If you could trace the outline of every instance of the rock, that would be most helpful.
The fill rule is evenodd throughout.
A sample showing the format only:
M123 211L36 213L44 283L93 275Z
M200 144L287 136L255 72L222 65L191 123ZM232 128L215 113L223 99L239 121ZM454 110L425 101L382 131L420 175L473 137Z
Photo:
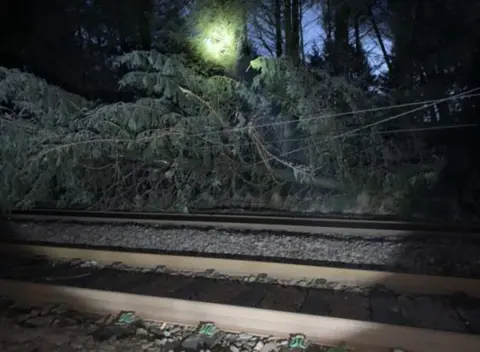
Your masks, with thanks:
M246 352L251 352L253 349L253 347L248 344L245 344L241 347L243 347L243 351Z
M322 278L316 278L318 279L314 279L314 281L315 285L320 286L324 286L328 284L326 283L328 283L326 279Z
M270 343L265 344L260 351L263 352L268 352L277 351L278 349L277 344L273 342L268 342Z
M102 342L107 340L112 342L118 340L134 336L136 335L136 328L133 326L122 326L108 325L101 327L96 331L92 334L95 340Z
M240 352L240 350L237 346L233 345L230 346L230 351L233 352Z
M81 266L84 262L80 259L75 259L71 260L69 264L74 267L79 266Z
M201 343L200 339L192 336L191 337L187 337L182 343L181 348L182 346L182 350L189 351L197 351L199 348L201 344Z
M88 261L87 261L81 264L80 267L94 267L98 265L98 263L96 261L92 260Z
M51 312L57 314L62 314L66 313L69 309L67 305L63 304L62 304L54 306L51 310Z
M165 339L155 339L155 344L159 346L162 346L166 344L167 342L167 340Z
M261 340L257 342L253 349L255 350L253 351L261 351L263 349L264 345L264 344Z
M72 318L68 317L61 317L54 320L56 321L51 325L53 325L63 327L71 326L75 326L78 325L78 321Z
M148 331L146 329L142 328L137 328L136 331L136 335L142 337L148 336Z
M158 272L164 272L166 270L166 266L164 265L158 265L160 266L156 266L153 270L153 271Z
M37 316L39 317L34 317L27 320L23 323L36 327L39 327L50 326L53 320L53 318L48 316Z
M297 285L301 287L305 287L309 286L310 282L309 284L309 281L305 280L301 280L297 282Z
M143 344L142 344L141 348L143 349L141 350L146 350L151 348L156 344L153 342L148 342Z
M16 321L19 323L21 323L25 321L30 318L30 315L28 314L21 314L17 316Z
M107 317L101 317L94 322L95 325L104 325L106 321L110 316L105 316Z
M95 342L92 336L87 336L85 339L84 345L85 349L90 350L94 350L95 344Z
M88 324L90 325L86 326L86 332L90 335L95 332L98 328L98 326L94 324Z
M177 326L172 328L168 331L173 335L174 335L179 332L181 332L181 328Z
M77 350L82 350L84 346L83 345L83 344L77 342L73 342L69 345L73 348Z
M69 343L71 339L71 337L66 334L54 334L56 335L52 337L52 339L57 346L60 346L65 345Z
M33 309L30 313L30 316L35 317L41 314L41 310L37 309Z

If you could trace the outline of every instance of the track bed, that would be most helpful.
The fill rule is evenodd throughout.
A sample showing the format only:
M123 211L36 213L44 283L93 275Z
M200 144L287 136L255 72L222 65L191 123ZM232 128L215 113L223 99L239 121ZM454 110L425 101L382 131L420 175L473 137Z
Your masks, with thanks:
M52 263L42 258L24 259L5 256L0 261L0 279L20 280L28 282L68 286L177 299L239 306L334 317L399 325L473 334L480 334L480 300L463 295L400 295L380 287L367 291L340 291L331 289L288 286L267 282L263 283L224 279L216 279L160 272L153 270L127 270L113 266L101 267L78 261Z

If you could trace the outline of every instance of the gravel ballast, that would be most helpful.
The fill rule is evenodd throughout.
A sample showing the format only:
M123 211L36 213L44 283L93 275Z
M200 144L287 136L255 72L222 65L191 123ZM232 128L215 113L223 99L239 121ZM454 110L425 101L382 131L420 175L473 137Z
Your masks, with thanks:
M2 239L8 241L26 241L135 249L171 253L184 253L200 255L245 258L264 260L298 261L313 264L408 272L424 274L476 277L480 274L480 240L458 236L454 238L405 236L389 237L377 237L328 235L304 235L257 231L242 231L222 229L164 228L157 226L125 224L42 222L25 222L10 222L2 224Z
M10 301L0 298L0 351L6 352L44 351L53 352L88 352L92 351L105 352L243 352L274 352L287 351L288 340L270 336L266 337L257 336L245 333L230 333L219 330L209 340L204 340L196 333L196 327L178 325L159 322L145 321L138 319L134 323L119 327L114 324L116 317L85 313L73 310L65 305L54 305L30 306ZM307 347L307 352L330 352L332 348L312 344Z

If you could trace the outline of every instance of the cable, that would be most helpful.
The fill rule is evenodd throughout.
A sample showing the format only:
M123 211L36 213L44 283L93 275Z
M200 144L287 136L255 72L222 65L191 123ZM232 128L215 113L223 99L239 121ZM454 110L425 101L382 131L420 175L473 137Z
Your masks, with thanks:
M434 105L438 102L446 101L458 98L464 96L480 89L480 87L478 87L463 93L458 94L452 97L440 99L436 102L431 103L421 107L413 109L403 113L398 114L393 116L359 128L346 132L328 139L320 142L315 145L319 146L325 144L333 140L344 137L348 136L348 135L361 130L366 129L371 127L400 117L411 113L417 111L427 108ZM294 150L283 153L281 155L269 158L265 161L270 161L276 159L274 158L283 157L310 148L310 146L305 147L301 147ZM480 95L479 93L475 95Z
M461 98L462 99L480 96L480 93L472 94L472 92L480 90L480 86L469 91L445 98L432 100L427 100L419 102L414 102L395 105L392 106L364 109L341 113L315 116L307 118L302 118L302 122L325 119L369 112L374 112L388 110L397 108L427 104L427 106L423 106L419 108L411 110L401 115L397 115L394 117L379 121L375 124L408 114L437 104L443 102ZM255 125L254 128L259 128L275 126L292 123L292 121L277 121L277 122ZM193 137L204 136L218 133L221 131L213 131L209 132L205 132L187 135L187 137ZM221 132L234 132L246 130L250 127L247 126L243 127L226 129Z

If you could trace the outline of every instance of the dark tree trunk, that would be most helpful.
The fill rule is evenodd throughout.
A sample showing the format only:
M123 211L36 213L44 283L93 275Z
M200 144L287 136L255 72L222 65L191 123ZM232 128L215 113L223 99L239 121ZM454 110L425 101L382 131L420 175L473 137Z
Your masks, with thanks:
M291 38L292 42L291 47L291 53L290 55L295 63L298 64L300 59L300 9L300 5L299 0L292 0L292 13L291 11L292 19L292 29Z
M362 46L361 41L360 34L359 15L355 16L354 28L355 34L355 50L357 55L360 55L362 51Z
M327 0L326 7L325 18L326 32L327 30L326 37L327 35L327 40L331 42L333 37L333 33L332 16L331 0Z
M371 23L373 28L382 52L386 64L390 72L392 72L392 67L389 56L388 55L377 23L371 6L368 6L368 12L370 17Z
M277 57L281 57L283 53L283 46L282 25L282 13L281 0L275 0L275 25L276 47L276 55Z
M152 34L151 25L151 19L153 10L151 5L152 5L150 0L144 0L147 2L145 8L142 8L141 12L138 17L139 22L138 23L139 28L140 44L142 50L151 50L152 41L151 32Z
M291 0L284 0L284 20L285 42L285 52L287 56L290 56L292 52L292 19Z

